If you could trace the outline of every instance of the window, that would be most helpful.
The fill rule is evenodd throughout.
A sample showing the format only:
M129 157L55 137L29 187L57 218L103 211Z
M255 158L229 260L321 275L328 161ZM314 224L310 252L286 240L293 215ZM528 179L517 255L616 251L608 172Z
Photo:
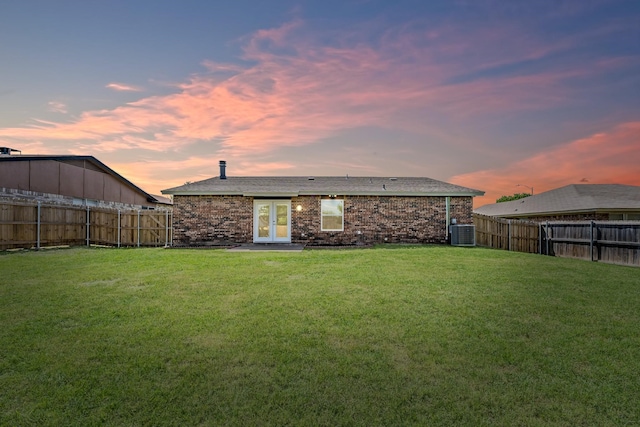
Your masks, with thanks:
M344 227L344 218L343 214L344 204L344 200L330 199L321 200L321 231L343 231Z

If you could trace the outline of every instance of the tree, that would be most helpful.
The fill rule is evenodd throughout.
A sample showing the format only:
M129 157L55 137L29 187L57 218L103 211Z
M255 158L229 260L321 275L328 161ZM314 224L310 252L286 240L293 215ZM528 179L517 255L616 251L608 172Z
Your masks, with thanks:
M516 193L510 196L506 196L504 195L496 200L496 203L498 203L516 200L525 198L531 196L531 194L529 193Z

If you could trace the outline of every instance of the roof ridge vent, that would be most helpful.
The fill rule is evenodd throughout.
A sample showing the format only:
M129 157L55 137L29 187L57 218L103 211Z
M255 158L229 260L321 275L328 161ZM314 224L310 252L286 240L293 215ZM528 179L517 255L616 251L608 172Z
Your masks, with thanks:
M309 175L308 180L315 180L315 177L311 176L310 177Z

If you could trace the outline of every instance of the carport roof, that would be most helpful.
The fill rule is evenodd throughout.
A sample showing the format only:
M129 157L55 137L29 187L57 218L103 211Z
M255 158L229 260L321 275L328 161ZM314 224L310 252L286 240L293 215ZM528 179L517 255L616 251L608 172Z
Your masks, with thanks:
M93 156L87 155L0 155L0 162L38 161L44 161L48 160L71 163L78 162L88 162L95 169L112 176L123 183L144 195L149 203L162 203L167 204L168 199L164 198L158 199L158 198L146 192L113 170Z

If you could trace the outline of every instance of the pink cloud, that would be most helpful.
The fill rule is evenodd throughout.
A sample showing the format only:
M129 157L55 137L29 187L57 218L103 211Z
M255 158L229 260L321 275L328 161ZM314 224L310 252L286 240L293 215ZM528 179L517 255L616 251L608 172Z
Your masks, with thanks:
M256 64L244 67L207 61L203 63L208 72L192 76L171 95L146 97L110 110L87 111L74 121L64 123L40 122L30 127L0 129L0 137L45 140L84 140L82 147L93 147L98 151L110 151L127 147L161 151L187 146L197 141L220 141L220 153L228 155L256 155L282 147L309 144L332 135L343 129L365 126L398 127L393 118L408 109L422 108L454 117L480 116L492 113L538 108L562 102L567 96L559 86L562 81L575 76L575 71L549 72L528 76L478 79L453 85L446 80L467 66L465 56L478 48L492 58L493 40L498 34L506 40L504 32L480 33L489 42L486 46L476 39L475 46L449 28L427 32L408 27L401 27L387 31L375 47L350 34L345 37L337 36L335 45L323 46L307 33L300 19L277 28L257 31L245 42L243 58ZM540 47L529 41L526 50L503 41L502 49L507 54L518 52L523 59ZM115 90L138 91L137 87L120 83L110 83L107 87ZM434 133L447 134L446 128L435 120L428 125ZM484 67L484 56L481 62L467 68Z
M161 190L174 186L180 185L188 181L193 182L219 175L219 159L210 157L189 157L184 159L176 159L170 162L153 160L121 161L111 162L109 166L146 191L153 194L160 194ZM265 162L257 164L249 161L232 161L232 169L226 171L229 176L243 176L251 175L256 176L265 175L288 175L295 165L287 162Z
M138 92L142 91L142 88L136 86L113 82L106 85L105 87L116 91L134 92Z
M595 134L560 146L498 169L484 170L452 177L450 181L457 184L486 190L485 196L475 199L475 207L494 202L499 196L530 191L525 187L516 187L517 183L533 187L535 194L563 186L582 182L597 183L616 183L640 186L640 121L619 124L609 131Z
M51 101L48 103L48 107L49 111L66 114L67 112L67 108L66 104L63 103L58 101Z
M37 121L31 126L0 129L0 138L11 146L29 143L67 145L67 151L95 154L134 150L152 153L181 152L183 157L197 146L207 146L205 161L169 159L159 168L153 163L119 162L121 168L142 183L167 182L168 177L146 169L153 168L170 172L172 179L185 181L217 174L215 157L233 160L237 171L255 174L292 170L288 163L264 161L267 155L283 148L312 144L346 130L365 126L413 132L433 144L482 144L472 136L464 135L451 122L470 121L556 106L571 102L571 91L565 82L624 66L626 61L604 60L590 68L568 66L547 68L537 73L493 76L487 70L560 52L578 43L575 38L549 43L529 35L516 26L486 29L405 25L387 29L376 39L355 30L317 36L309 32L302 20L297 19L276 28L257 31L242 42L242 65L203 61L204 71L173 85L174 92L167 95L147 96L111 109L87 111L69 122ZM122 91L141 91L139 87L111 82L107 88ZM331 45L321 43L320 37L331 38ZM359 170L369 170L364 164Z
M120 174L146 191L152 194L160 194L162 189L183 184L188 181L195 181L205 179L217 175L218 162L209 158L195 157L191 157L184 159L175 159L171 161L145 160L138 160L132 161L122 159L110 162L109 166ZM201 171L196 173L193 171Z

